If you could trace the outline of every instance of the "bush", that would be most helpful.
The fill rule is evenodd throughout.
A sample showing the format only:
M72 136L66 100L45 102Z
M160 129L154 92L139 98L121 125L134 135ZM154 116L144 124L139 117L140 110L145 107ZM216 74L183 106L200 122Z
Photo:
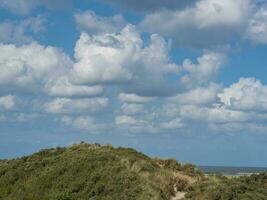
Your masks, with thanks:
M200 181L196 183L188 188L188 192L186 196L188 199L197 200L244 200L248 199L259 200L267 200L267 173L261 174L236 178L228 178L221 176L210 177L204 181Z
M94 200L111 200L115 199L140 200L146 199L163 200L169 200L174 193L174 184L179 185L180 190L184 188L184 182L175 182L173 178L174 171L180 168L180 164L173 160L162 161L165 166L161 166L154 160L132 149L118 148L113 148L111 145L101 146L97 144L92 145L84 143L72 146L68 148L59 148L43 150L30 156L8 161L0 161L0 200L12 200L16 199L23 200Z

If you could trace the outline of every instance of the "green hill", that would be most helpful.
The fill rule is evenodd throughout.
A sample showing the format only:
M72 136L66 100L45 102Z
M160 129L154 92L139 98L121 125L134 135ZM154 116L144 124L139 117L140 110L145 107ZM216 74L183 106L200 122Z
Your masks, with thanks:
M43 150L30 156L12 160L4 160L0 161L0 199L5 200L104 200L170 200L176 190L184 190L189 183L194 181L194 176L199 176L194 170L193 165L188 165L182 166L174 160L168 160L152 159L132 149L120 148L114 148L110 146L91 145L83 143L66 148L60 148Z
M205 176L192 165L181 165L175 160L170 159L166 160L150 158L132 149L122 148L115 148L109 145L104 146L81 143L81 144L65 148L59 148L43 150L30 156L12 160L0 160L0 200L161 200L180 199L181 196L189 200L267 200L267 174L263 174L234 178L229 178L222 176Z

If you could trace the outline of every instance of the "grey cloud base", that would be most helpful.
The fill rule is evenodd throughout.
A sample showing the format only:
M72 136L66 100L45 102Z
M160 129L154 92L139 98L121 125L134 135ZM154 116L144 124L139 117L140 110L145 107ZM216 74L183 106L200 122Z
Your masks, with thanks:
M145 12L158 10L167 9L182 9L192 4L198 0L144 0L101 0L103 1L117 5L121 6L125 8L136 11Z
M207 49L225 45L230 43L233 41L243 40L258 44L267 44L267 34L266 6L258 7L256 6L256 2L252 0L226 0L222 1L218 0L200 0L182 10L175 9L173 10L161 10L149 13L146 15L139 25L140 29L149 33L157 33L168 38L172 38L176 47L187 47L201 49Z

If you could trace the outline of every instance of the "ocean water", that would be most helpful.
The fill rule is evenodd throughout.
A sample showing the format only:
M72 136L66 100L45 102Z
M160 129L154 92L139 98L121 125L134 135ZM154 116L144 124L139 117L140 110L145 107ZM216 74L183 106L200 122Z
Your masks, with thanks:
M267 168L259 167L232 167L214 166L198 166L198 168L202 170L204 173L209 174L218 174L234 176L245 175L257 173L267 173Z

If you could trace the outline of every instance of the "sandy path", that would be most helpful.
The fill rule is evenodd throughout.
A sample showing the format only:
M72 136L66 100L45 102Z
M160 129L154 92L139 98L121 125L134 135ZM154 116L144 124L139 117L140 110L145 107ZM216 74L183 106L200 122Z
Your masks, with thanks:
M177 192L175 196L176 197L174 197L170 200L180 200L184 198L186 193L184 192Z

